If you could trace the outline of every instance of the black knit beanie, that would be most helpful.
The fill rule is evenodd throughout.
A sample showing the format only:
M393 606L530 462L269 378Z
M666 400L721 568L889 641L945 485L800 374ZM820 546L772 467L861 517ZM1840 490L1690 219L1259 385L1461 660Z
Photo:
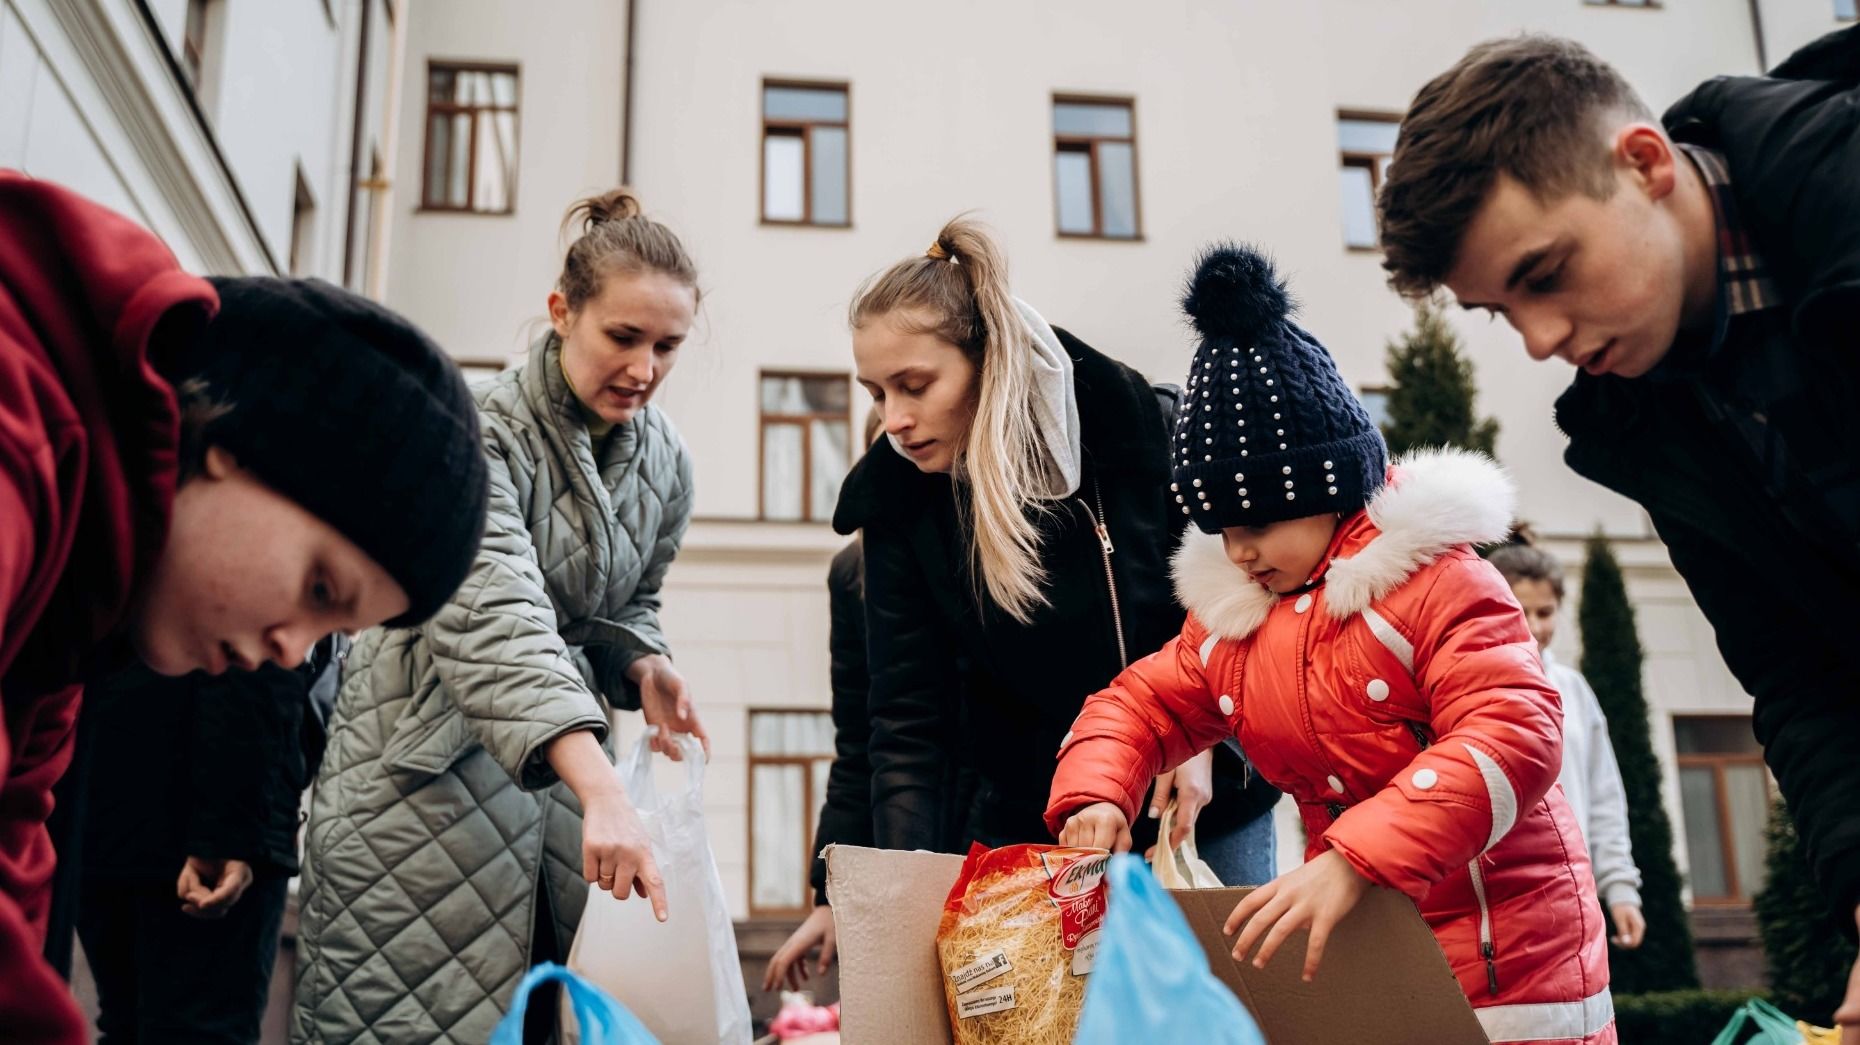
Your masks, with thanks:
M457 367L435 343L405 318L366 298L321 281L256 277L212 278L220 299L219 311L185 353L163 369L177 382L199 378L211 400L230 408L208 423L200 442L222 447L273 489L290 498L346 536L400 584L410 598L410 610L387 624L407 627L429 619L463 582L476 556L486 524L487 475L476 407Z
M1383 438L1323 347L1288 318L1294 307L1283 283L1266 257L1245 247L1222 243L1206 251L1190 278L1182 305L1203 339L1193 358L1174 433L1172 497L1203 531L1216 534L1225 527L1256 526L1330 512L1351 513L1364 506L1386 478L1387 452Z

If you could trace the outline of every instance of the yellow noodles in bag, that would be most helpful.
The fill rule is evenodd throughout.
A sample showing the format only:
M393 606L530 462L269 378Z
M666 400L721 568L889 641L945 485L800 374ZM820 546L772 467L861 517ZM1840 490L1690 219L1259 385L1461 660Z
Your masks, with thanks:
M936 940L955 1045L1070 1045L1077 1023L1105 909L1104 871L1110 854L1104 849L1025 845L990 850L973 846L945 905Z

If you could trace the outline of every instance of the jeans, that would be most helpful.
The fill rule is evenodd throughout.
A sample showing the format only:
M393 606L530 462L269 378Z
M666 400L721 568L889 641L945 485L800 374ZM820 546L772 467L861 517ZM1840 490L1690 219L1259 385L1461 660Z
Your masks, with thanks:
M1225 834L1215 835L1197 831L1196 840L1198 853L1225 886L1263 885L1276 877L1276 840L1273 814L1269 811Z

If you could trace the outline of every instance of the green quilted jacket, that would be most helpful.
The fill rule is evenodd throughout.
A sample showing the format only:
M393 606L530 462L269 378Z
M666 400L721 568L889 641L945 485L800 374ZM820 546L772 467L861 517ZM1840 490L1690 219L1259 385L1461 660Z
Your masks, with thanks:
M665 414L650 405L595 446L559 366L559 342L553 334L533 345L527 363L476 388L491 481L489 521L483 546L467 581L434 619L418 629L375 629L360 638L349 658L306 829L292 1041L310 1043L485 1043L530 962L535 918L551 918L559 955L565 953L583 906L580 808L541 753L550 741L573 730L591 730L606 744L610 707L637 708L638 697L623 672L640 655L669 652L658 622L659 590L689 521L693 477L689 453Z

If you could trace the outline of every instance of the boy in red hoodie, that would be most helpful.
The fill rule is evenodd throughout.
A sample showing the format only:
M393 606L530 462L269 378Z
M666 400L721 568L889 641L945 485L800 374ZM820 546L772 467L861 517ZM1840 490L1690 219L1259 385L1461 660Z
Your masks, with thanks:
M465 577L482 533L487 488L475 409L455 365L420 331L384 308L324 283L258 278L207 281L182 272L159 240L125 218L55 185L0 169L0 708L0 1037L12 1045L84 1042L83 1022L67 988L42 958L53 856L45 827L53 784L69 763L81 678L102 661L134 654L164 674L295 664L321 635L381 624L414 625L432 614Z
M1173 560L1177 591L1190 614L1180 635L1090 698L1062 746L1046 820L1064 844L1128 848L1128 826L1150 776L1234 735L1261 776L1297 800L1309 840L1306 863L1243 899L1226 924L1229 934L1243 927L1234 954L1265 964L1293 930L1309 929L1305 976L1316 975L1329 932L1373 884L1400 891L1415 899L1492 1041L1595 1045L1616 1041L1602 922L1585 850L1559 788L1561 708L1545 679L1524 618L1504 579L1469 547L1505 536L1512 516L1512 484L1488 458L1455 451L1422 452L1390 469L1383 440L1321 346L1287 319L1290 302L1268 262L1249 251L1221 247L1203 259L1184 304L1202 334L1175 433L1173 497L1203 533L1190 532Z

